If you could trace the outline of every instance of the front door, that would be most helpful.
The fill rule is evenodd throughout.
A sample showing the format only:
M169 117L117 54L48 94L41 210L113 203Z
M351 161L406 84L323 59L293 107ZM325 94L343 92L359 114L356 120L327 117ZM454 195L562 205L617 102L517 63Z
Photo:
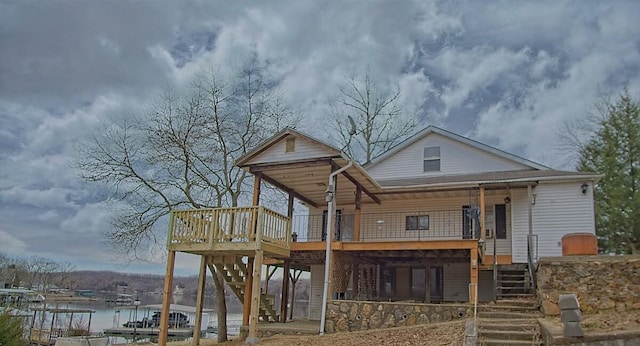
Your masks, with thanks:
M504 204L496 204L495 207L495 219L496 239L507 239L506 222L506 208Z

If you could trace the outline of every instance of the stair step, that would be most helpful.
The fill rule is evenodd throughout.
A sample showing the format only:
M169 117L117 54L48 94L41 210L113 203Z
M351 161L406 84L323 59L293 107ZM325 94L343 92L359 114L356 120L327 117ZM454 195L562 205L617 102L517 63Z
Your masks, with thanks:
M486 339L479 339L478 344L484 346L492 346L509 345L513 345L515 346L520 345L524 345L533 346L542 345L542 342L538 340L534 341L516 340L506 340Z
M516 330L508 331L486 330L478 330L478 337L481 339L485 339L510 340L510 341L517 340L527 341L531 342L536 340L539 338L537 329L535 328L528 331L514 331Z
M534 305L537 309L538 303L535 299L500 299L496 301L496 305L517 306L523 306L534 307Z
M243 281L226 281L229 286L234 286L238 287L240 286L244 287L245 286L245 282Z
M504 297L533 297L533 293L498 293L499 296Z
M478 306L478 311L493 311L500 312L498 311L507 312L518 312L525 313L538 312L539 308L535 306L515 305L487 305L485 306Z
M507 319L528 319L537 318L539 314L525 313L520 312L498 311L478 311L478 317L481 318Z
M539 326L536 320L522 320L522 322L515 322L515 323L510 320L506 323L505 320L496 320L492 322L479 322L477 327L479 331L525 331L538 330Z

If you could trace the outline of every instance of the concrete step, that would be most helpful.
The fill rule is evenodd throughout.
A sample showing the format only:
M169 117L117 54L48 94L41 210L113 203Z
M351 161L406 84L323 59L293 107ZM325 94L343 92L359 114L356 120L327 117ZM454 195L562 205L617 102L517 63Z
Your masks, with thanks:
M535 341L540 338L537 329L532 329L527 331L506 331L484 330L478 330L478 338L481 339L503 340L516 341L528 341L530 342Z
M534 320L523 320L523 322L513 322L511 321L505 322L505 320L501 320L492 323L482 322L478 322L477 328L479 332L494 331L521 331L528 332L539 329L539 324Z
M534 346L543 345L542 341L535 341L513 340L506 340L486 339L482 339L478 338L478 345L485 346L493 346L510 345L517 346L521 345Z
M504 305L486 305L478 306L478 311L481 312L489 311L498 312L513 312L524 313L535 314L539 312L539 310L536 306L516 305Z
M537 313L524 313L520 312L498 311L478 311L478 318L501 319L535 319L540 315Z
M538 307L538 303L536 299L529 299L524 298L520 299L500 299L496 301L496 305L515 306L519 306Z
M505 298L532 298L534 297L533 293L512 293L514 292L504 293L498 292L497 295L498 295L498 299Z

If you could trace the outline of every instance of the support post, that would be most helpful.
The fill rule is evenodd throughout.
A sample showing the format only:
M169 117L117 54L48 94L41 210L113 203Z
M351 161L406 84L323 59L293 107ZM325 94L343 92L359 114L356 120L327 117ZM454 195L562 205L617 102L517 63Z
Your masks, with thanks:
M158 341L159 345L166 345L168 340L168 336L169 314L172 291L173 283L173 275L175 263L175 258L176 252L171 249L168 253L167 264L165 276L165 281L163 291L162 307L160 319L159 333L159 337Z
M253 196L252 203L253 206L258 206L259 204L260 199L261 183L261 176L259 175L255 175L254 180Z
M291 262L289 259L285 259L283 270L283 277L281 298L280 315L280 322L284 323L286 321L288 296L290 276L290 270Z
M298 280L302 273L302 270L297 270L297 272L294 268L294 275L289 274L292 283L291 292L291 308L289 314L289 319L293 321L293 316L295 297L295 292L296 284Z
M193 333L192 345L199 345L201 336L201 328L202 314L204 302L204 297L206 280L207 256L202 255L201 260L198 281L198 287L196 301L195 323Z
M354 300L358 300L359 294L359 259L354 257L352 260L352 295L351 299Z
M485 189L482 185L480 188L480 231L481 235L482 236L477 239L482 239L483 243L485 242L486 238L486 233L485 228L486 226L485 221L486 223L485 216Z
M479 269L478 260L478 248L470 248L470 280L471 286L477 287L478 283L478 267ZM473 304L476 300L476 290L474 289L469 292L470 303Z
M258 327L259 311L261 296L261 275L263 259L263 250L256 250L255 255L253 267L253 280L251 295L251 305L249 327L249 333L248 337L251 339L250 342L256 340L258 335ZM249 292L245 292L245 296L246 294Z
M243 299L243 326L249 326L249 319L251 308L251 293L253 282L253 274L252 276L254 261L254 257L248 257L247 268L247 276L245 280L244 294Z
M353 234L353 241L359 242L360 240L360 234L361 212L361 197L362 191L360 186L356 186L355 203L354 229Z

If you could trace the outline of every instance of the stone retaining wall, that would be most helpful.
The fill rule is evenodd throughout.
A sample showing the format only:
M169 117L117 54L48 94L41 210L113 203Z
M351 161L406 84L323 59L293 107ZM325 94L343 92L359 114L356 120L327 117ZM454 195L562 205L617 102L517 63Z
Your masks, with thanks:
M559 315L559 309L557 305L559 294L570 293L577 294L582 314L592 314L602 312L621 312L640 309L640 256L568 256L564 257L544 258L539 261L538 276L538 294L543 312L547 315Z
M390 302L350 301L344 300L328 301L325 329L326 333L342 332L386 328L401 326L407 326L463 319L468 316L468 304L426 304Z

